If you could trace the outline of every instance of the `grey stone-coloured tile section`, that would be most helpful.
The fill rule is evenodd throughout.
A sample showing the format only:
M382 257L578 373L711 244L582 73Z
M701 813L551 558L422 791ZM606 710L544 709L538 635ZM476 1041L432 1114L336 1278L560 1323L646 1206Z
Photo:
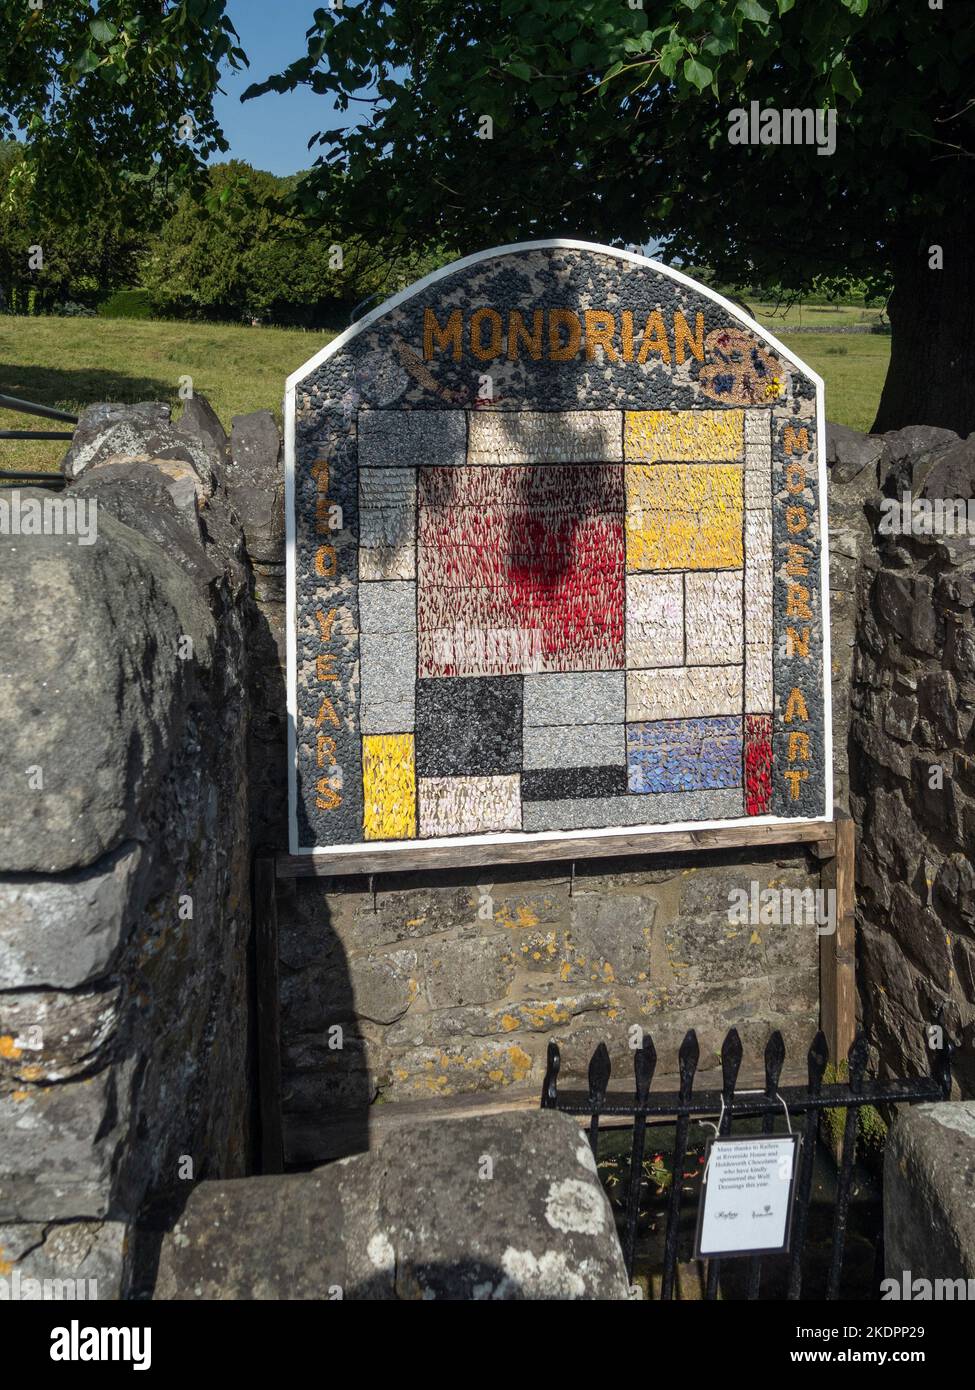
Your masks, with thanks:
M622 723L625 718L626 686L625 672L566 673L550 673L525 675L523 691L525 728L548 725Z
M359 489L360 505L361 509L395 513L405 512L411 516L415 509L416 499L416 473L399 468L363 468L359 474Z
M415 577L416 511L416 471L399 468L362 469L359 476L359 576L361 580L409 579Z
M542 802L526 802L523 807L523 827L525 832L532 833L551 830L620 827L741 818L744 814L743 791L738 788L701 792L683 792L586 799L572 799Z
M525 769L593 767L625 765L626 761L625 728L623 724L602 723L589 725L526 727L523 733L523 764Z
M360 729L362 734L392 734L413 732L415 727L415 699L404 699L399 701L377 702L361 705L359 715Z
M363 582L359 589L360 631L366 634L408 634L416 632L416 584L409 582Z
M467 447L467 419L464 410L362 410L358 416L359 467L410 468L420 465L459 465L465 463Z
M476 465L514 465L529 463L618 462L623 458L622 429L623 414L618 411L577 411L555 412L520 411L497 412L477 411L471 414L469 425L468 463Z
M414 634L374 634L362 633L360 640L361 705L365 707L392 704L400 705L409 710L409 722L404 726L407 730L412 728L414 719L416 670L416 639Z

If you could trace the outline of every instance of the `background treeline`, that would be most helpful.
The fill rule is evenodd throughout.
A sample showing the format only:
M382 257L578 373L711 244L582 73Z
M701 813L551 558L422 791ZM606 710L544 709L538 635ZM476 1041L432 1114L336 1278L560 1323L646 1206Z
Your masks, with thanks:
M199 189L182 194L171 213L162 212L161 193L146 181L139 194L72 218L70 209L27 216L16 183L24 162L21 145L0 142L0 310L18 314L98 314L109 317L156 318L337 329L346 326L353 308L367 308L453 258L452 250L442 245L420 247L409 256L354 238L339 243L326 227L300 220L289 201L304 176L277 177L237 160L211 167ZM884 303L885 295L862 279L820 276L806 299L838 305ZM790 302L796 294L774 283L731 286L718 281L708 265L684 266L686 272L744 304Z
M114 317L150 317L311 327L343 327L352 309L371 299L380 300L453 257L447 248L425 247L410 255L389 255L386 249L353 239L339 242L324 229L309 230L289 210L287 200L301 177L280 178L236 160L210 168L204 188L183 194L171 215L158 217L149 186L138 215L112 207L72 220L62 207L55 216L24 215L15 189L22 148L11 142L0 146L0 309L19 314L98 314Z

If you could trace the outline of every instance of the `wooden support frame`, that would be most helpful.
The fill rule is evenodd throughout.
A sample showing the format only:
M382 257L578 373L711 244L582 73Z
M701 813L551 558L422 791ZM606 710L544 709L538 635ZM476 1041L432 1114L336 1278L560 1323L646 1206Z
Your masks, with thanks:
M808 843L823 847L819 852L832 856L835 833L834 821L782 822L648 833L628 832L570 837L539 838L515 843L493 843L486 839L464 844L417 845L408 852L331 850L302 854L279 853L275 862L278 878L324 877L431 870L454 867L494 866L634 855L644 857L709 850L759 848L769 845Z
M822 887L835 890L835 930L820 935L820 1022L834 1063L838 1065L846 1056L855 1035L855 825L847 813L837 807L834 821L768 824L657 833L652 836L626 834L521 844L426 848L406 863L376 855L335 852L300 855L264 852L255 859L254 892L262 1172L281 1172L284 1164L281 1101L281 1052L276 882L309 877L323 878L489 865L528 864L583 858L635 855L644 857L807 844L822 864ZM398 1120L493 1113L537 1105L534 1093L453 1098L387 1107L380 1119L391 1124Z
M855 870L856 828L851 816L838 810L836 815L834 852L823 865L823 887L835 891L835 931L820 936L820 996L821 1026L827 1040L831 1059L836 1067L845 1060L856 1033L855 932Z

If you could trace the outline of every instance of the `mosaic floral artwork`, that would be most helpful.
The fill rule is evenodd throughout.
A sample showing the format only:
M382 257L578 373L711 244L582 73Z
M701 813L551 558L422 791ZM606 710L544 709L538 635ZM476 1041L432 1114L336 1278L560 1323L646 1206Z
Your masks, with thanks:
M826 622L821 608L824 540L816 379L713 297L647 261L603 250L543 244L474 260L421 285L295 374L292 449L294 808L294 849L702 823L825 815L828 794Z

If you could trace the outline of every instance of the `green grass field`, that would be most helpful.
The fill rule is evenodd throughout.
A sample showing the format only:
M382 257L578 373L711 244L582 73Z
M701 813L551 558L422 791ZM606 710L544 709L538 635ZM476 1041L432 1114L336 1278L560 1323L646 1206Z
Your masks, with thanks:
M272 409L280 423L285 379L331 339L333 333L223 325L127 320L0 317L0 392L77 413L96 401L166 400L179 407L179 377L192 376L194 391L207 397L229 431L232 416L264 408ZM57 468L66 446L59 442L0 441L0 468ZM29 429L46 427L37 417L0 411L0 428Z
M227 428L233 415L269 407L280 421L285 378L329 341L333 333L233 326L123 320L0 317L0 392L78 413L94 401L168 400L178 407L179 378L190 375L195 391L208 397ZM787 327L777 336L826 380L828 418L865 431L873 420L889 358L890 339L879 335L789 335ZM66 446L60 442L0 441L0 468L56 469ZM42 422L34 417L0 411L0 428L43 428ZM782 327L771 322L772 332Z
M767 301L751 301L745 296L744 300L752 310L755 317L779 336L791 326L800 326L827 330L832 327L851 326L864 324L873 325L880 321L881 311L879 307L872 307L798 303L787 307Z

